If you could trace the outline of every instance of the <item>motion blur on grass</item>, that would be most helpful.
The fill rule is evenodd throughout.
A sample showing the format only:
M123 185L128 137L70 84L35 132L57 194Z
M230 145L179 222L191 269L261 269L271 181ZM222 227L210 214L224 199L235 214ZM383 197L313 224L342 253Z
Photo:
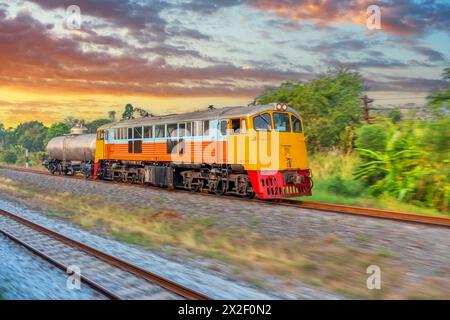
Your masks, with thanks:
M448 278L445 273L440 277L411 282L406 275L409 271L401 262L395 253L387 249L362 249L348 244L331 234L326 234L313 238L296 238L292 239L276 237L254 230L255 222L254 217L249 220L250 227L222 224L211 217L198 217L168 209L157 209L142 205L112 201L101 196L74 196L68 193L55 192L49 193L44 191L37 186L2 178L0 178L0 191L5 198L23 203L56 218L67 220L80 227L115 239L123 242L137 245L169 255L181 258L185 262L191 259L197 261L199 256L211 262L210 269L217 272L216 261L232 267L233 277L244 280L259 288L274 290L267 278L271 274L291 286L297 285L297 280L314 287L318 287L351 298L387 299L420 298L449 298ZM367 290L365 285L367 276L365 271L368 265L383 265L383 286L381 290ZM357 241L366 244L371 243L371 238L362 236ZM432 281L439 281L440 285L434 286L427 282Z

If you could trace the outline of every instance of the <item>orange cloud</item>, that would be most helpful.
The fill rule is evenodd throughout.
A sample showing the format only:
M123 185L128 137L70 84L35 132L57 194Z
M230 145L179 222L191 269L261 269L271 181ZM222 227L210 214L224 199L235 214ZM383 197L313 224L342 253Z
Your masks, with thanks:
M438 4L431 1L424 3L417 3L411 0L393 1L395 0L375 2L370 0L345 0L341 1L329 0L256 0L250 1L249 5L258 9L272 12L281 17L298 22L310 20L321 25L327 25L335 23L350 23L365 26L368 17L367 10L369 6L374 4L380 6L381 10L381 17L382 31L389 33L400 34L416 34L423 33L425 30L433 28L443 29L448 31L450 27L448 16L450 9L449 4Z
M275 81L304 79L307 75L292 71L281 71L273 69L247 69L223 63L205 67L175 66L167 64L162 57L150 61L137 53L132 46L127 47L126 54L113 55L105 51L85 51L81 49L79 37L69 38L56 37L47 27L26 13L21 13L13 19L8 17L0 10L0 58L2 65L0 72L0 85L18 88L43 91L75 92L157 96L169 97L178 96L196 97L203 96L223 96L230 95L244 97L251 97L260 92L263 86Z

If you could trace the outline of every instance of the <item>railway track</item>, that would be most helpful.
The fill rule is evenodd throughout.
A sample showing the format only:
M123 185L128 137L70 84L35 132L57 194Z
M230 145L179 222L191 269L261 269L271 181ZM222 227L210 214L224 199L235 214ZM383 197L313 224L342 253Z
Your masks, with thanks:
M176 299L207 300L209 297L159 276L130 263L74 240L17 215L0 209L0 232L14 241L25 247L40 257L48 261L65 272L71 267L76 266L80 271L80 280L105 296L110 299L127 300L161 300Z
M264 201L256 199L250 200L231 196L226 198L241 201L259 202L264 204L279 205L318 210L325 212L331 212L366 217L412 223L450 228L450 218L431 216L409 213L369 208L332 204L307 201L303 201L284 199L272 201ZM38 174L51 175L50 173L45 171L25 168L21 168L5 166L0 166L0 168L32 173ZM84 179L82 176L68 176L58 175L58 177ZM207 193L198 193L199 195L217 197L215 195ZM89 180L100 183L112 183L106 181L98 180ZM144 187L140 185L131 185L123 183L122 185L136 187ZM176 191L191 193L189 191L180 189ZM160 190L162 189L158 187L153 187Z

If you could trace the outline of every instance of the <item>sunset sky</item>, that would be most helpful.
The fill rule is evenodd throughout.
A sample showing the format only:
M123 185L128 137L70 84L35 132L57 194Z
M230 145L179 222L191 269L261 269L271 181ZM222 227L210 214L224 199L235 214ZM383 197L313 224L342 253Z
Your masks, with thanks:
M307 81L331 67L346 66L359 71L363 76L376 105L422 105L428 92L441 84L442 69L450 65L450 1L382 1L350 0L338 1L316 0L228 0L168 1L58 0L10 1L0 0L0 122L11 127L28 120L38 120L48 124L72 116L89 120L106 116L111 109L120 113L127 102L159 115L204 108L211 104L218 106L247 104L267 86L277 85L286 80ZM366 8L372 4L381 6L381 30L369 30L366 25ZM66 7L77 4L81 10L81 30L68 29Z

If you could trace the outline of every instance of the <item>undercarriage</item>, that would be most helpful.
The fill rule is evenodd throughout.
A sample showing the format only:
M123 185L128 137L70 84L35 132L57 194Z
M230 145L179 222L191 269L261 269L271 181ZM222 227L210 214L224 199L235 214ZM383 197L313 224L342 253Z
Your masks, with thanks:
M181 164L154 162L150 163L123 161L103 161L99 164L97 177L106 180L152 185L172 189L176 188L189 190L195 192L207 191L219 195L227 194L250 198L254 197L255 195L248 176L241 166L219 165L193 164Z
M53 160L45 160L43 163L44 167L48 169L51 174L56 174L61 175L72 176L79 172L86 178L93 176L93 171L94 165L92 161L67 161L57 160L51 159Z

